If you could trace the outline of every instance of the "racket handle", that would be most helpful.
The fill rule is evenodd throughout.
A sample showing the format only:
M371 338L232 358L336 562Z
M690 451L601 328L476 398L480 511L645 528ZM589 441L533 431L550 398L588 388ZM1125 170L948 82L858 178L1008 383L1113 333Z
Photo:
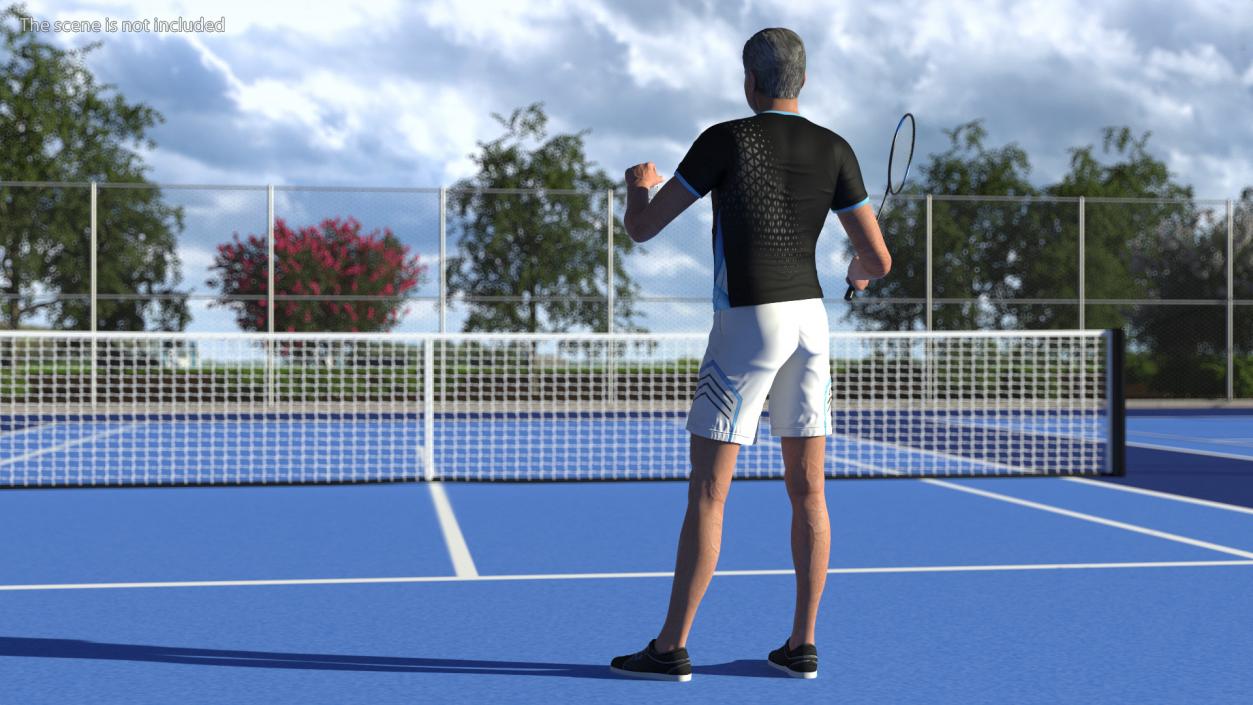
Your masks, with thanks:
M846 282L848 283L848 287L846 291L844 296L844 300L849 301L853 300L856 290L855 286L846 278Z

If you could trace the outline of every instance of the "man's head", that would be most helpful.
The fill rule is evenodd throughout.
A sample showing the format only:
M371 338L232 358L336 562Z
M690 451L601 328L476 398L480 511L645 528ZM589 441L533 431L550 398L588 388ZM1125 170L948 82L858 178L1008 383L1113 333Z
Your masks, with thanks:
M742 57L745 73L745 86L747 101L756 109L753 94L769 99L796 99L805 79L805 52L802 40L795 32L785 28L766 28L751 36L744 46Z

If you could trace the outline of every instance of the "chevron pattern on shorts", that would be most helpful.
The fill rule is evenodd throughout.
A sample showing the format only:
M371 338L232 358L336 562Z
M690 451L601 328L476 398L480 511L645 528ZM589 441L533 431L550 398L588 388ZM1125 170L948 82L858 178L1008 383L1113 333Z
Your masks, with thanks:
M714 361L708 361L700 369L693 403L703 397L709 400L722 416L727 417L730 421L731 433L735 432L742 401L742 397L729 378L718 366Z

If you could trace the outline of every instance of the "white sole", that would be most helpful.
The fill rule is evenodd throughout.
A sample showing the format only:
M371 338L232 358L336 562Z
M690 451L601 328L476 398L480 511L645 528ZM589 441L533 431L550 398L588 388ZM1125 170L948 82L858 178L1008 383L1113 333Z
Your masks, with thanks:
M767 663L772 667L794 678L813 679L817 677L817 671L811 672L797 672L793 671L787 667L776 663L768 659L767 658Z
M610 666L611 671L619 674L642 679L676 682L690 682L692 678L691 674L681 675L675 675L624 670L616 667Z

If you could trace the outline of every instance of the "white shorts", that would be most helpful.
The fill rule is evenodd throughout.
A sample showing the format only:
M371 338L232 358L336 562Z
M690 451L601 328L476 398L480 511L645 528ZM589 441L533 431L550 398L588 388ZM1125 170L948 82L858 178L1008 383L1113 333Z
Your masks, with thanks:
M829 327L826 311L821 298L717 309L686 426L689 432L703 437L745 445L754 444L768 395L771 435L786 437L829 436L831 380L829 358Z

